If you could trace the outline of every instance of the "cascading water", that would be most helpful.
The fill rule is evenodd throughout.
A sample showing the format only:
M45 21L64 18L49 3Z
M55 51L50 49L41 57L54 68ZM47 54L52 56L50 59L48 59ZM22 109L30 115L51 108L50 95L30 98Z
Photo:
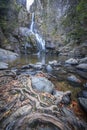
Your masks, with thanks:
M39 34L38 34L36 29L34 29L34 11L32 14L32 19L30 27L30 32L34 35L35 35L37 41L37 45L40 53L41 52L43 51L44 53L45 49L45 42ZM34 0L26 0L26 6L28 13L30 10L30 6L33 4ZM31 1L30 3L28 2Z
M26 8L29 13L30 11L30 6L33 4L34 0L26 0Z

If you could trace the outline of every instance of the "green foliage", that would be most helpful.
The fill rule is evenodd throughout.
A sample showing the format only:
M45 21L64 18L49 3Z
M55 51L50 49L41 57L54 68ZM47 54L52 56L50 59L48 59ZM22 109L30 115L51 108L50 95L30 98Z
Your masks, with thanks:
M21 7L21 6L16 3L16 0L11 0L13 1L9 0L0 0L0 26L4 32L8 32L6 31L11 32L13 28L14 29L17 25L18 27L18 20L17 22L18 18L17 20L18 16L18 12L20 11Z
M69 28L67 34L68 37L72 39L76 40L76 42L80 42L79 43L86 40L87 31L86 27L87 29L87 0L81 0L76 4L77 5L72 8L71 7L68 14L62 21L62 23L65 28Z

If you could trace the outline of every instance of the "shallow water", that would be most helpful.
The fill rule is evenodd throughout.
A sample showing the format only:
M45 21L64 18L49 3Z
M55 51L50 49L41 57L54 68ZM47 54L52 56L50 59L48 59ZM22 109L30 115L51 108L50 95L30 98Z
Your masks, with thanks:
M61 61L65 61L65 59L69 58L65 56L59 56L56 54L47 54L43 53L39 54L40 53L36 54L32 54L26 55L27 54L20 55L20 57L13 61L14 60L10 61L12 60L7 60L6 63L8 63L10 67L21 67L23 65L32 64L30 63L34 64L38 62L41 62L43 64L48 64L49 61L57 60L59 62Z
M38 55L40 54L35 55L37 54L29 55L22 55L17 59L13 62L9 62L8 60L8 62L11 68L19 68L23 66L23 65L34 64L38 62L40 62L44 64L48 64L50 60L51 61L56 60L59 62L63 62L62 63L67 59L69 58L65 56L59 56L55 54L48 54L50 55L43 53L42 54ZM75 99L76 101L77 97L77 94L80 90L81 92L82 86L75 87L75 85L73 88L73 85L69 84L66 80L68 73L66 74L60 74L59 71L57 72L58 71L54 72L53 70L52 75L53 75L57 77L58 78L54 80L54 78L52 82L53 82L57 90L62 91L66 91L70 90L72 93L72 97L73 101ZM26 74L26 69L25 72Z

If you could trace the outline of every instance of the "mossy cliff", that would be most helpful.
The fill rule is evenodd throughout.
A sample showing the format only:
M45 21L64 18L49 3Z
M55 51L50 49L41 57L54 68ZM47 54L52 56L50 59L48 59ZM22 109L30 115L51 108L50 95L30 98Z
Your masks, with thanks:
M87 32L87 13L86 15L87 9L87 1L85 0L72 0L74 1L68 0L44 0L35 0L30 9L30 14L26 9L26 0L2 0L0 2L0 35L1 33L0 42L0 46L9 48L10 49L9 45L14 45L15 47L15 44L20 46L20 37L16 35L14 35L14 31L16 28L25 27L29 27L29 26L31 23L31 14L33 12L35 13L35 27L38 31L38 33L42 35L42 37L46 40L46 44L49 43L51 43L55 45L57 49L60 45L63 45L67 43L81 43L87 40L86 36ZM13 49L14 51L14 46Z

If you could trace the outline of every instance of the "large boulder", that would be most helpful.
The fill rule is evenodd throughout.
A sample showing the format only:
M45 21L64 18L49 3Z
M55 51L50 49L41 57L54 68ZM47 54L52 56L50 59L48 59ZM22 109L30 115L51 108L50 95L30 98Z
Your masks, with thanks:
M0 48L0 60L11 60L12 61L16 59L19 55L16 53L6 50Z
M52 81L50 81L44 77L33 77L31 78L32 84L33 89L35 89L40 92L45 92L52 93L54 89L54 85L50 82Z
M87 98L83 98L81 97L77 99L79 100L79 102L83 109L87 112Z

